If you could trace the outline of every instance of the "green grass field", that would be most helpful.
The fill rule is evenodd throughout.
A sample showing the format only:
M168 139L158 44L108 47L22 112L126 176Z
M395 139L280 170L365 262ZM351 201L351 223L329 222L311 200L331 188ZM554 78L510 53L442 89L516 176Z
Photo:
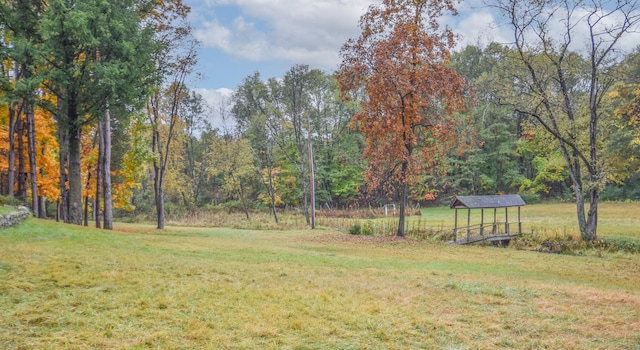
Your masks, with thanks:
M475 246L452 246L426 241L367 236L353 236L329 229L258 230L197 227L171 227L161 232L145 224L118 224L112 232L30 219L18 227L0 231L0 349L112 348L313 349L483 349L506 348L531 349L640 349L640 255L621 253L574 255L543 254L534 251ZM572 234L573 206L561 204L527 206L522 216L528 230L543 230L549 234ZM608 204L602 206L601 234L640 240L639 204ZM442 226L448 226L453 212L441 208L422 211L421 223L443 221Z

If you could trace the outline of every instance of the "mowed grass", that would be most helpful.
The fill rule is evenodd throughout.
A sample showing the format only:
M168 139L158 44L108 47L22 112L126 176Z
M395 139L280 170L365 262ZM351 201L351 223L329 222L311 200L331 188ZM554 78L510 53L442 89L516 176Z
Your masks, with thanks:
M546 254L521 250L471 246L452 246L406 239L354 236L327 229L315 230L258 231L222 228L171 227L160 232L150 225L118 224L113 232L30 219L18 227L0 231L0 349L77 348L344 349L483 349L506 348L531 349L640 349L640 256L622 253L580 256ZM562 210L553 205L539 210L556 214ZM614 222L610 229L624 236L633 236L635 231L616 231Z

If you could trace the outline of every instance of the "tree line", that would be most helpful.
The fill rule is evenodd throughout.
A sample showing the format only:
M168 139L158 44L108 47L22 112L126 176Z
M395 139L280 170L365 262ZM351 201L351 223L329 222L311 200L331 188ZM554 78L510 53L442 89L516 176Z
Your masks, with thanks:
M360 21L362 35L347 42L341 52L343 63L335 74L297 63L282 77L263 78L258 71L248 76L237 86L231 98L216 106L207 106L202 97L190 90L187 83L197 66L197 44L185 19L190 9L179 1L118 0L114 1L4 1L0 6L2 74L0 79L0 179L2 193L29 204L37 217L54 216L69 223L111 227L114 215L151 217L163 229L166 215L179 216L203 210L241 211L248 219L255 210L269 211L276 223L281 210L297 209L312 226L316 207L326 210L400 204L402 219L410 203L430 204L447 202L452 195L519 193L529 202L551 197L575 201L580 228L584 239L595 239L598 200L640 200L638 76L640 72L639 50L622 51L618 42L639 22L628 6L605 10L626 15L618 26L599 26L602 8L564 22L566 34L575 28L574 20L591 24L592 45L574 46L571 35L556 36L545 27L555 13L575 13L581 4L554 2L562 11L548 13L549 4L537 3L536 8L513 1L495 3L496 8L511 16L514 44L471 45L454 52L455 34L434 20L445 12L455 12L455 4L424 1L387 1L371 6ZM209 121L214 111L226 121L222 127L213 128ZM520 15L518 8L533 9Z

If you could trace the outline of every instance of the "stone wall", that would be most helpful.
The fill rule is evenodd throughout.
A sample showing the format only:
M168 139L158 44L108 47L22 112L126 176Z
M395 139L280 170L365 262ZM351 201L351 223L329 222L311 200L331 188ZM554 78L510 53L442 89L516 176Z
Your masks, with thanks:
M19 206L16 211L4 215L0 215L0 228L5 228L15 226L19 224L31 215L30 211L27 207Z

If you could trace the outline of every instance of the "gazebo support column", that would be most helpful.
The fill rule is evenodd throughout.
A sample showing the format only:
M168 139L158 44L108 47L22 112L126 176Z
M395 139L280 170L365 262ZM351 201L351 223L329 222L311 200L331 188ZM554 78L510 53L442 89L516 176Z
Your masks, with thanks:
M521 213L521 208L522 207L518 206L518 234L522 234L522 230Z
M509 222L508 219L508 208L505 208L505 232L506 234L510 234Z
M456 207L455 212L455 219L453 232L454 234L454 241L458 240L457 239L457 232L458 214L458 210Z
M497 210L498 209L494 208L493 226L493 230L492 234L495 235L498 233L497 220Z
M480 231L480 235L483 236L484 236L484 208L482 208L481 211L481 216Z
M467 224L467 241L469 241L470 237L470 230L471 232L470 224L470 210L472 209L467 209L468 213Z

